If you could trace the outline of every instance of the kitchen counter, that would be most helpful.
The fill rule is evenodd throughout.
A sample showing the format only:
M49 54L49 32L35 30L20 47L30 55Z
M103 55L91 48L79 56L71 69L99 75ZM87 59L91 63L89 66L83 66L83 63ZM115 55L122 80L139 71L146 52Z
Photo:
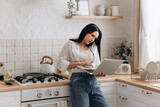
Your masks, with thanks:
M152 91L159 93L160 93L160 87L153 86L152 84L158 84L156 83L160 84L160 80L159 82L152 82L150 83L146 81L142 81L137 79L125 78L116 78L116 81L122 82L127 84L132 85L137 87L146 89Z
M29 85L27 86L21 86L16 83L12 85L7 85L2 81L0 81L0 92L14 91L19 90L31 89L40 88L52 87L61 86L69 85L69 81L61 82L54 83L44 84Z
M133 78L132 80L130 75L108 75L105 77L97 77L99 83L100 82L108 82L117 81L129 84L135 86L146 89L156 92L160 93L160 88L150 85L152 84L145 81L142 81L134 79ZM14 85L7 85L2 81L0 81L0 92L12 91L21 90L29 89L42 88L51 87L62 86L69 85L69 81L61 82L53 83L45 84L41 84L26 86L21 86L15 83Z

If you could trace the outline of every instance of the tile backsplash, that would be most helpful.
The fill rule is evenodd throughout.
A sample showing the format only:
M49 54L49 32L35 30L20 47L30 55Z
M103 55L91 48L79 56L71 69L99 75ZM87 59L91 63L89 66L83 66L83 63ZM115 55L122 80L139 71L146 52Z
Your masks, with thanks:
M15 75L19 75L26 72L39 72L41 58L46 55L51 56L55 60L64 44L69 38L74 38L78 36L80 31L89 23L95 23L101 30L103 34L102 43L102 50L101 48L102 59L106 58L110 58L112 53L112 49L115 44L120 42L125 39L133 41L134 36L135 12L135 0L92 0L92 2L89 2L89 7L90 15L96 15L95 11L98 5L103 4L105 8L109 8L113 5L119 5L119 10L120 16L123 16L123 19L114 20L82 19L76 19L74 20L70 19L66 19L65 16L68 16L68 11L67 2L70 0L0 0L0 12L1 16L0 21L0 61L5 63L4 67L8 70L12 69Z
M53 58L53 60L55 60L59 54L60 51L63 46L68 39L67 40L63 39L0 39L0 62L4 62L5 63L4 66L6 70L10 70L12 69L14 75L21 75L22 73L33 72L39 72L40 66L40 62L43 56L49 56ZM111 48L112 48L114 44L115 44L119 43L127 38L123 37L119 37L117 38L108 38L102 39L102 45L101 43L102 48L101 51L102 55L102 59L105 58L110 58L113 52Z

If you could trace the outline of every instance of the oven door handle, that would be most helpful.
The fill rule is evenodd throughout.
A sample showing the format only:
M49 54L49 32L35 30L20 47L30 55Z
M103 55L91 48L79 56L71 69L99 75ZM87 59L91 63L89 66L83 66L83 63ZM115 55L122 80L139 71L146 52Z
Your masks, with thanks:
M61 107L60 104L60 102L58 101L56 102L47 103L37 104L28 104L28 107L36 107L48 105L55 104L58 106L56 107Z
M67 107L67 100L63 100L65 101L60 101L60 107Z

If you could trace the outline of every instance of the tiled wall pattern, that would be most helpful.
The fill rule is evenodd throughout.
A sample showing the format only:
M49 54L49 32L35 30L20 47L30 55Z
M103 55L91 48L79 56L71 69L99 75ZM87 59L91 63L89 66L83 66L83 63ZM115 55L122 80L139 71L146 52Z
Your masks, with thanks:
M111 57L113 45L124 40L124 38L133 41L134 29L134 0L89 0L89 7L90 15L96 15L96 7L101 4L103 4L105 8L111 8L112 5L119 5L120 13L123 17L123 19L114 20L84 19L76 19L74 20L65 18L68 14L67 2L70 0L0 0L0 16L1 14L0 23L0 62L5 62L5 68L8 70L12 69L14 74L19 75L26 72L38 72L40 67L40 61L42 57L46 55L50 56L54 59L56 59L61 49L66 41L70 38L74 38L78 36L81 29L85 26L90 23L94 23L100 28L103 33L102 46L102 59Z
M55 60L59 54L60 51L64 44L67 40L63 39L22 39L0 39L0 61L5 63L4 66L6 70L8 70L12 69L14 75L21 75L22 73L33 72L39 72L40 66L40 62L43 56L50 56ZM123 37L119 38L110 38L102 39L102 59L105 58L110 58L113 52L111 48L116 44L120 43L122 41L126 39Z

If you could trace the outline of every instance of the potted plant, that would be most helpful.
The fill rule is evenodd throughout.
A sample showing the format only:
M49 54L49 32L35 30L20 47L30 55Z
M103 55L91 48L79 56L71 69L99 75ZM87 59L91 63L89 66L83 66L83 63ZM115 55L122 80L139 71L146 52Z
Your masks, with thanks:
M70 2L67 2L67 6L69 10L69 14L72 16L73 16L73 12L75 8L75 5L72 1L73 0L68 1Z
M132 47L132 43L127 44L127 41L125 41L121 42L118 46L117 44L113 49L112 47L114 54L113 52L113 56L117 56L123 60L127 60L126 59L129 55L130 57L133 56L132 49L131 51Z

